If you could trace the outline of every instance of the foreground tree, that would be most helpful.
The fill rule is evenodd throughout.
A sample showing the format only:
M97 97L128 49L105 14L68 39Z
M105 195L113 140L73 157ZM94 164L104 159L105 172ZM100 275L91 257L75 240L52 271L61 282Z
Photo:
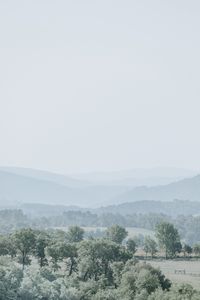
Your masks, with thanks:
M29 255L33 253L35 249L36 236L34 231L31 229L22 229L14 233L13 237L13 241L17 251L20 255L20 262L22 263L23 269L26 264L30 264L30 262Z
M76 243L64 243L66 242L62 243L59 246L60 259L62 260L67 259L67 267L69 268L69 272L68 274L70 277L75 270L76 272L77 261L76 263L77 253L77 248Z
M83 280L88 280L86 279L91 278L97 282L102 275L110 284L113 280L112 275L112 263L122 261L120 262L124 263L133 256L131 255L124 247L113 242L105 239L94 240L82 241L78 250L79 264L79 269L80 275Z
M152 258L154 257L158 250L157 249L157 245L156 241L149 236L146 236L144 242L144 250L146 254L147 257L148 253L150 254Z
M67 238L69 242L75 243L79 242L83 240L84 232L84 231L81 227L77 226L70 226L67 233Z
M153 268L151 265L147 264L136 263L132 264L128 261L123 271L122 276L121 283L119 287L119 299L133 300L134 299L146 300L150 294L159 289L164 290L168 290L171 285L170 281L162 274L160 270Z
M111 226L111 227L107 229L106 234L108 238L112 241L116 243L121 244L124 239L128 236L128 233L125 228L118 225L115 225Z
M45 248L49 245L50 239L50 237L44 232L39 232L36 239L35 245L35 249L34 253L37 258L38 258L40 266L41 267L45 266L48 262L46 257Z
M12 236L8 235L10 236L0 236L0 256L3 255L9 255L13 258L15 255L16 257L16 251L13 241Z
M59 263L61 257L60 248L58 243L52 243L52 244L46 247L46 252L47 256L51 257L50 258L50 261L52 265L54 271L58 270L60 267L58 263Z
M196 256L200 256L200 244L196 244L193 246L193 250Z
M185 243L183 247L182 246L182 250L183 252L185 258L186 256L187 255L191 255L193 250L191 246L186 244Z
M130 238L131 239L128 239L126 246L127 244L127 250L131 252L132 254L136 254L135 253L137 250L137 245L135 240Z
M173 224L165 222L162 222L156 226L156 236L158 240L160 247L164 249L166 260L168 257L172 257L176 256L177 253L181 252L182 246L181 247L180 237L178 231L174 226Z
M19 291L19 290L23 276L23 272L22 269L13 264L11 265L6 267L1 265L0 268L0 300L15 300L19 299L17 291Z

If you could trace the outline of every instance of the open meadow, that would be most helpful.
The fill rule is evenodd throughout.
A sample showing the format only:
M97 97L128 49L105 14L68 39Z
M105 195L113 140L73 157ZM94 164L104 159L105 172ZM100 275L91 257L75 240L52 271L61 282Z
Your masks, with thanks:
M199 290L200 290L200 260L148 260L148 261L153 267L160 268L164 275L168 278L173 282L180 283L186 283L190 284L195 288Z

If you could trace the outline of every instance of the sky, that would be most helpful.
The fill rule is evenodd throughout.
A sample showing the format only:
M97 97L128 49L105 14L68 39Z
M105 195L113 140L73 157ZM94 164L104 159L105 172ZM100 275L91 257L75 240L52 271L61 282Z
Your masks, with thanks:
M200 169L200 140L199 136L200 120L200 40L199 36L200 26L200 1L170 0L166 1L132 0L71 1L67 0L0 0L0 165L36 168L64 173L98 171L109 171L136 168L167 166L195 169Z

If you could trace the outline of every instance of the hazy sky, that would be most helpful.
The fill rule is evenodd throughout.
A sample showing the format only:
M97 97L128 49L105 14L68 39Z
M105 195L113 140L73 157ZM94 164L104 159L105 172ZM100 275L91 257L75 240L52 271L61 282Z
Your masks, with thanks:
M112 170L139 167L172 166L200 169L200 73L200 0L176 0L160 1L124 0L79 1L61 0L0 0L0 165L9 165L38 168L68 173L81 171Z

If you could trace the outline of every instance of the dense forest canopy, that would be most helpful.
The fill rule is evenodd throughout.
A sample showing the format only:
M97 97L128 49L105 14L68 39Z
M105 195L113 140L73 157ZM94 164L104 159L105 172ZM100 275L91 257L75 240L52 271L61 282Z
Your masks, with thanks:
M84 239L84 229L77 226L70 226L67 232L59 230L52 232L41 230L34 230L30 228L22 229L13 232L13 233L0 236L0 300L35 300L39 299L46 300L117 300L121 299L130 300L182 299L183 294L185 300L196 300L200 298L200 293L187 284L176 285L166 278L159 269L153 268L146 260L140 261L134 255L138 246L135 240L128 239L124 245L124 241L127 237L127 233L126 229L118 225L114 225L106 230L106 237L94 239L94 238ZM180 237L178 231L172 224L164 222L157 225L156 232L159 244L159 248L152 239L148 238L145 240L144 249L146 249L147 255L153 256L161 249L165 249L167 254L174 258L181 250L177 246L180 241Z

